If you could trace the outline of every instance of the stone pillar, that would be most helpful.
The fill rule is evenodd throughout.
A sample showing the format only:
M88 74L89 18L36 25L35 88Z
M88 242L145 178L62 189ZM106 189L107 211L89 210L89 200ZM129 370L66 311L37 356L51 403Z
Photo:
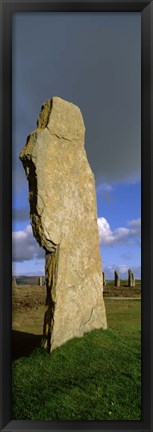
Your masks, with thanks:
M106 273L102 272L103 278L103 286L106 286L106 281L105 274Z
M20 158L23 164L29 184L30 217L34 236L46 252L46 288L47 292L46 301L47 309L45 313L43 331L43 345L49 352L74 337L81 337L85 333L98 328L107 329L106 311L102 291L102 269L100 253L99 232L98 234L95 182L94 176L88 162L84 145L85 128L83 118L79 108L71 103L54 96L51 100L47 100L42 106L37 123L37 128L28 136L26 144L20 154Z
M133 272L132 275L132 286L135 287L135 278Z
M115 280L115 285L116 287L120 287L120 278L117 272L115 270L114 274Z
M12 284L13 288L17 286L16 282L16 278L14 277L13 276Z
M42 276L40 276L39 279L39 286L42 286Z
M132 273L131 269L128 269L128 287L132 287L133 285L133 280Z

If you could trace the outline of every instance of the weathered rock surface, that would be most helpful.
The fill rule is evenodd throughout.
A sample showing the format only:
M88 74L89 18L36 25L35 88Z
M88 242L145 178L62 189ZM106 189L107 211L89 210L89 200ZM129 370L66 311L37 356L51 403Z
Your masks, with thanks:
M43 336L51 339L49 350L61 345L68 340L96 328L107 328L106 314L103 298L102 268L101 264L96 204L94 176L88 163L84 143L85 128L80 108L55 96L50 100L46 101L42 107L37 124L37 129L27 138L27 142L20 155L29 184L30 217L34 235L38 242L46 251L46 279L47 293L46 304L48 308L45 315Z

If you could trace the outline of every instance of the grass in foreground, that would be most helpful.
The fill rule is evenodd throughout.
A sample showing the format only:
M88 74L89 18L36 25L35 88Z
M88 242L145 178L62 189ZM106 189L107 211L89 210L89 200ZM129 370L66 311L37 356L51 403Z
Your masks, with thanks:
M44 350L36 349L29 357L17 359L13 364L13 419L50 420L140 420L141 416L140 363L140 301L119 301L107 300L106 304L109 329L105 331L101 330L95 330L81 338L75 338L53 352L50 357Z

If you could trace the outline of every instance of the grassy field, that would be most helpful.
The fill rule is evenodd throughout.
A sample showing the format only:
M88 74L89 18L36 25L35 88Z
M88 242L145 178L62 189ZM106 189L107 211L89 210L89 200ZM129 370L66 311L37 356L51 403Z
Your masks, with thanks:
M104 297L134 297L132 298L141 296L141 280L136 280L135 283L135 287L128 287L128 281L126 280L120 280L120 287L116 287L114 284L114 281L110 280L108 280L106 286L103 287L103 293Z
M54 350L51 356L39 348L42 330L44 306L36 304L34 308L18 306L13 311L13 349L14 359L12 367L13 371L12 396L13 419L50 420L141 420L141 312L141 300L117 300L105 299L108 322L108 330L95 330L81 338L76 338L69 341L61 347Z
M38 277L19 277L16 280L16 286L13 285L12 296L13 310L19 309L22 307L30 309L45 304L46 290L46 285L38 286ZM103 293L104 297L133 297L133 298L137 297L141 297L141 281L136 279L136 286L131 288L128 285L127 280L121 280L121 287L114 287L114 281L107 281L107 285L103 289Z

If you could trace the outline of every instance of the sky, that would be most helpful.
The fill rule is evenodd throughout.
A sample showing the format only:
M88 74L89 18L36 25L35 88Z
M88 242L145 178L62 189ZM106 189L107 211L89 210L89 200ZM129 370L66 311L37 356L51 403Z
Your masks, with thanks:
M32 234L29 215L28 184L19 155L26 142L27 136L35 129L41 106L45 100L58 96L79 106L83 116L86 129L85 144L88 159L95 177L96 187L98 227L103 270L107 279L113 279L115 269L119 272L121 278L127 278L128 267L132 269L136 278L141 278L141 17L140 13L77 13L63 12L34 13L14 13L13 18L12 45L13 61L12 86L13 90L12 95L12 144L13 148L12 169L12 229L13 233L12 254L12 270L14 275L44 275L45 252L37 243Z

